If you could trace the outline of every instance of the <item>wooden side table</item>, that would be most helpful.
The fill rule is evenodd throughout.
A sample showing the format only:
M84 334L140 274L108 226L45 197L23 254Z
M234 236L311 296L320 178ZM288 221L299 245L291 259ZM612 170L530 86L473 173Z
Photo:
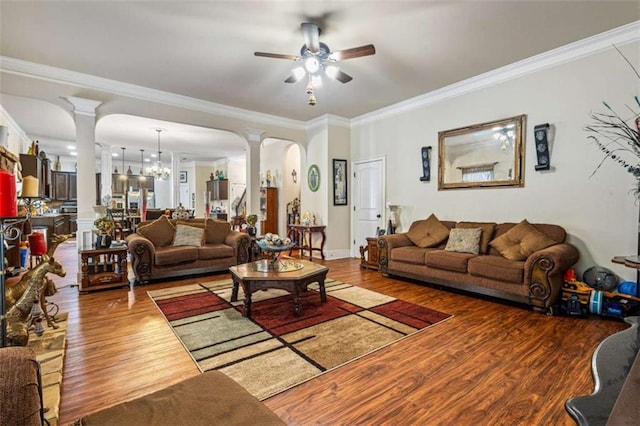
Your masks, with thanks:
M359 265L363 268L378 270L379 268L379 257L378 238L368 237L366 246L360 246L361 264Z
M326 235L325 231L326 227L325 225L288 225L288 236L295 245L289 252L289 256L293 250L309 250L309 260L312 260L313 256L313 251L319 251L323 261L325 259L324 250ZM321 240L320 247L313 247L313 233L317 233L321 234ZM306 240L304 236L308 236ZM307 240L308 244L304 241Z
M109 288L120 287L129 285L128 274L127 251L127 245L120 247L115 247L100 249L89 249L80 251L81 259L81 271L82 275L79 290L83 292Z

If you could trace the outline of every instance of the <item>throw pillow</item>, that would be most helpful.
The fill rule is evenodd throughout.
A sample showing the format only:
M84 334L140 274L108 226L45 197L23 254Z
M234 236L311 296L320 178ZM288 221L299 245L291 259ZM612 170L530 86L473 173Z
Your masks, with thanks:
M167 216L163 215L149 224L138 228L136 232L150 240L156 247L165 247L172 244L175 232L175 227L169 220Z
M445 225L440 222L434 214L432 214L425 220L417 221L412 224L407 234L408 238L417 246L424 248L437 246L447 238L449 234L449 230Z
M205 236L207 244L222 244L225 240L228 233L230 232L231 226L229 222L212 219L205 219Z
M175 236L172 246L194 246L198 247L202 245L204 238L204 229L197 227L180 224L176 226Z
M469 229L478 228L482 228L482 233L480 241L480 254L486 254L488 250L489 243L492 239L495 228L496 223L484 222L459 222L456 224L456 228Z
M526 219L489 243L504 257L511 260L525 260L532 254L537 251L558 243L540 231L532 225Z
M448 241L444 251L451 251L464 253L479 254L480 245L480 241L482 233L482 228L472 228L466 229L458 228L454 228L450 230Z

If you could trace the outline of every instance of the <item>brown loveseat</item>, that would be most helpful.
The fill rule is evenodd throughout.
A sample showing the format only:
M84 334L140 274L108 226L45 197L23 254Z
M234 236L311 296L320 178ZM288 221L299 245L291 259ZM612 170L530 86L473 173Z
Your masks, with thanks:
M403 277L527 304L538 310L551 314L560 296L565 271L578 261L579 253L574 246L565 242L566 232L561 226L547 224L530 224L525 220L519 223L463 222L441 221L432 214L428 219L414 222L408 232L384 236L379 239L379 266L383 274Z
M231 230L231 225L227 222L209 219L170 220L165 215L153 221L144 221L139 224L135 234L128 235L126 239L136 283L143 283L155 279L227 270L231 266L248 262L248 252L251 242L250 237L246 234Z

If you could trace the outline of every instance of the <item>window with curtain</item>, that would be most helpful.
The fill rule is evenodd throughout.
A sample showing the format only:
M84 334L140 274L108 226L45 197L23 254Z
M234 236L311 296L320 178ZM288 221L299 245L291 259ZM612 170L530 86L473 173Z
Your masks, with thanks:
M486 164L482 164L463 167L457 167L461 170L462 178L462 182L479 182L490 181L494 180L494 168L497 163L490 163Z

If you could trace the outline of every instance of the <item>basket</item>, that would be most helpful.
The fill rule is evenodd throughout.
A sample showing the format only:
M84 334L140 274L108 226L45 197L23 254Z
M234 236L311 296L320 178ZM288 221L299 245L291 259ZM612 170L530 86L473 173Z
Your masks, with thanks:
M18 164L19 159L16 155L9 151L4 147L0 145L0 169L4 170L10 173L15 173L15 166L17 162Z

